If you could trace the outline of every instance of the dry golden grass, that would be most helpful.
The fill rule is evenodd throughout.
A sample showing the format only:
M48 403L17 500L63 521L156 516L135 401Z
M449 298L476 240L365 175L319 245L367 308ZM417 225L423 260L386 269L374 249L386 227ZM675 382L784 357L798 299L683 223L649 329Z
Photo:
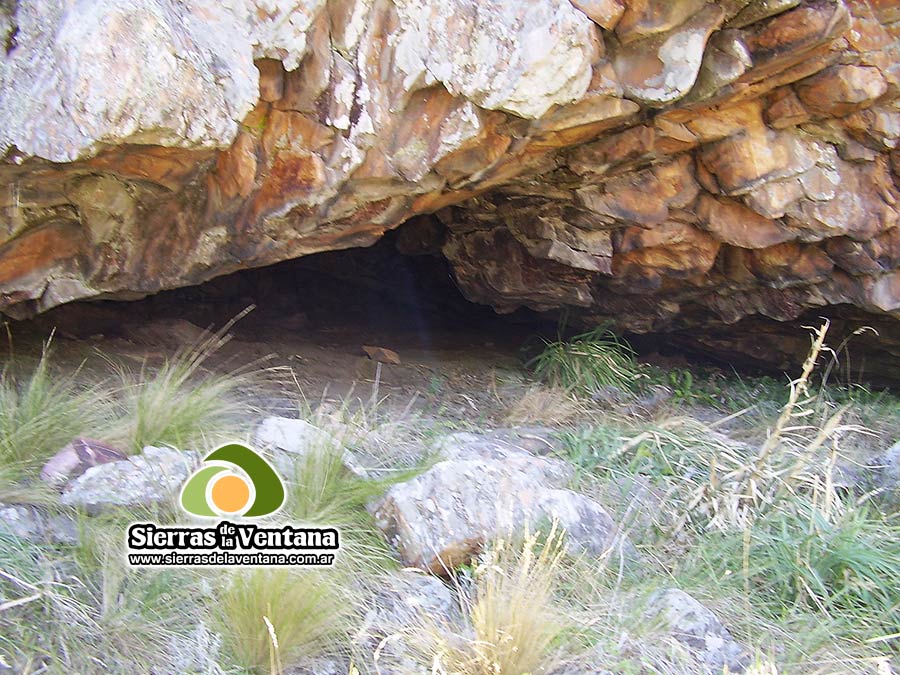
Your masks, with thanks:
M503 422L514 425L541 424L560 425L573 421L582 411L582 406L562 389L537 385L529 388L518 400L508 407L503 416Z
M830 324L826 321L812 334L810 350L800 375L790 383L789 397L780 414L768 431L766 440L753 457L745 457L725 445L717 454L710 456L708 480L696 487L684 510L685 516L705 521L705 526L723 530L746 529L755 518L769 511L774 505L804 495L812 500L819 515L830 521L837 515L839 498L833 480L834 468L841 453L840 440L849 432L863 432L860 427L841 423L845 410L829 411L823 417L816 409L816 396L811 387L811 377L817 366L820 355L829 350L824 342Z
M514 675L548 673L561 663L563 655L559 648L560 639L572 626L572 621L554 594L561 578L561 563L564 550L562 537L554 527L544 541L533 535L526 536L523 543L515 544L509 541L499 541L486 551L473 570L468 584L460 584L458 589L465 630L423 616L410 637L416 655L425 671L458 675Z

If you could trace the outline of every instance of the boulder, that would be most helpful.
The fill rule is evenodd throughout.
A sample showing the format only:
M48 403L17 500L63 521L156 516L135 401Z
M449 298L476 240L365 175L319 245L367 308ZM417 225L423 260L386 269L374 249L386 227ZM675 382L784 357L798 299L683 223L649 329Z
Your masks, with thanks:
M82 508L90 512L95 512L111 507L141 507L165 504L176 498L181 488L196 466L199 460L198 455L192 452L181 452L171 448L148 446L140 454L123 461L115 461L91 467L66 485L60 500L63 505Z
M443 460L412 480L394 486L371 508L378 526L406 564L443 575L467 562L492 540L533 530L554 521L567 533L570 549L598 555L608 552L615 542L616 527L608 513L596 501L563 487L571 470L559 461L536 456L503 442L488 440L469 434L457 434L444 440L442 454L452 458Z
M743 673L750 664L750 653L736 641L711 610L677 587L656 591L650 599L646 618L659 624L676 640L684 645L701 664L705 672L711 675L719 675L726 670L730 673Z

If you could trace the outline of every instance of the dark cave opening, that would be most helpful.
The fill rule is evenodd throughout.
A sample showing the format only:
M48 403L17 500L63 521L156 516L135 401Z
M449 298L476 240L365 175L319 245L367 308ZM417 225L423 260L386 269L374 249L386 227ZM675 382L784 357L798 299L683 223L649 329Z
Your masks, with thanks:
M422 349L459 348L482 344L502 345L509 351L517 351L524 343L555 335L558 328L554 318L524 309L501 315L491 308L468 301L456 285L449 265L430 232L424 239L421 221L391 231L370 247L330 251L217 277L203 284L164 291L139 300L98 300L69 303L29 320L10 324L17 330L45 335L54 330L62 338L84 339L99 335L109 336L133 334L140 322L180 319L205 328L221 326L250 306L254 309L232 329L236 336L258 339L289 333L317 341L375 344Z
M400 350L473 349L490 344L525 361L539 350L543 341L572 335L585 329L568 311L538 312L523 308L505 315L466 299L454 280L451 266L441 253L444 227L433 218L417 218L386 234L371 247L330 251L221 276L199 285L160 292L140 300L94 300L63 305L33 319L9 324L13 332L45 337L53 331L62 338L81 340L99 336L132 336L140 333L142 323L181 319L203 328L218 328L250 306L255 309L232 328L236 337L263 341L289 335L321 344L342 345L354 350L362 344L377 344ZM686 327L674 326L666 333L623 334L642 358L672 367L707 366L739 374L797 374L808 348L810 330L827 318L833 323L828 343L833 347L844 346L836 367L842 382L862 382L878 385L895 385L900 379L900 327L844 305L808 312L792 322L780 322L757 315L729 325L695 307L685 307ZM615 317L609 317L610 325L615 330ZM859 329L871 325L876 331Z

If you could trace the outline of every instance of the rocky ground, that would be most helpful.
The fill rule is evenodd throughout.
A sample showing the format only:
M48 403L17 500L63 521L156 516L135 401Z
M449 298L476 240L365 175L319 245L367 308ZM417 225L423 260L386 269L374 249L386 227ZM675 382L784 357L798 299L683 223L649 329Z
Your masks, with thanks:
M716 368L642 362L634 365L648 385L563 391L523 366L525 335L517 325L484 331L428 329L428 345L402 322L304 326L274 332L274 316L250 313L187 380L169 388L153 416L168 417L173 407L200 406L199 398L177 398L221 377L238 379L238 386L213 391L214 408L197 415L198 430L182 421L182 444L108 425L71 433L88 439L66 447L44 471L35 463L0 487L0 672L309 673L457 673L468 675L687 673L892 673L898 669L894 575L900 571L896 517L900 405L894 395L810 379L808 392L791 399L788 378L741 377ZM121 559L125 524L140 516L179 521L171 500L202 454L228 434L265 450L297 495L280 517L341 526L346 546L332 571L130 570ZM114 328L83 322L61 327L53 339L52 373L69 388L103 380L114 398L126 395L109 384L112 363L139 376L129 386L158 387L165 361L209 334L186 318L159 318L146 302L116 308ZM26 381L40 352L39 326L12 325L5 383ZM382 348L375 361L362 348L370 343ZM274 652L264 615L280 640ZM15 427L6 423L7 447Z

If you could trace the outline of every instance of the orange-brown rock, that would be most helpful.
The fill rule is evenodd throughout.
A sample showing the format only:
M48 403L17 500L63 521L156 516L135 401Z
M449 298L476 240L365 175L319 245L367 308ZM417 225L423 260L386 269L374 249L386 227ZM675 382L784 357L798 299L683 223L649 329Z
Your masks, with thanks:
M625 5L619 0L572 0L572 4L584 13L601 27L607 30L613 30L625 11Z
M878 68L871 66L849 65L836 65L799 83L796 87L797 93L802 103L809 109L820 115L842 117L859 108L868 106L887 92L887 83Z
M666 331L720 354L735 322L774 335L762 318L785 321L816 312L879 324L881 335L894 336L900 313L900 14L893 3L858 0L590 0L476 3L464 0L246 0L179 3L84 0L78 14L65 3L14 3L15 11L0 6L0 36L9 47L0 59L0 312L22 318L77 299L133 297L321 251L367 245L411 219L445 231L428 250L445 257L463 294L505 313L520 308L567 312L585 325L611 318L625 331ZM734 336L732 344L755 354L759 346ZM900 352L900 339L884 338L884 349Z

